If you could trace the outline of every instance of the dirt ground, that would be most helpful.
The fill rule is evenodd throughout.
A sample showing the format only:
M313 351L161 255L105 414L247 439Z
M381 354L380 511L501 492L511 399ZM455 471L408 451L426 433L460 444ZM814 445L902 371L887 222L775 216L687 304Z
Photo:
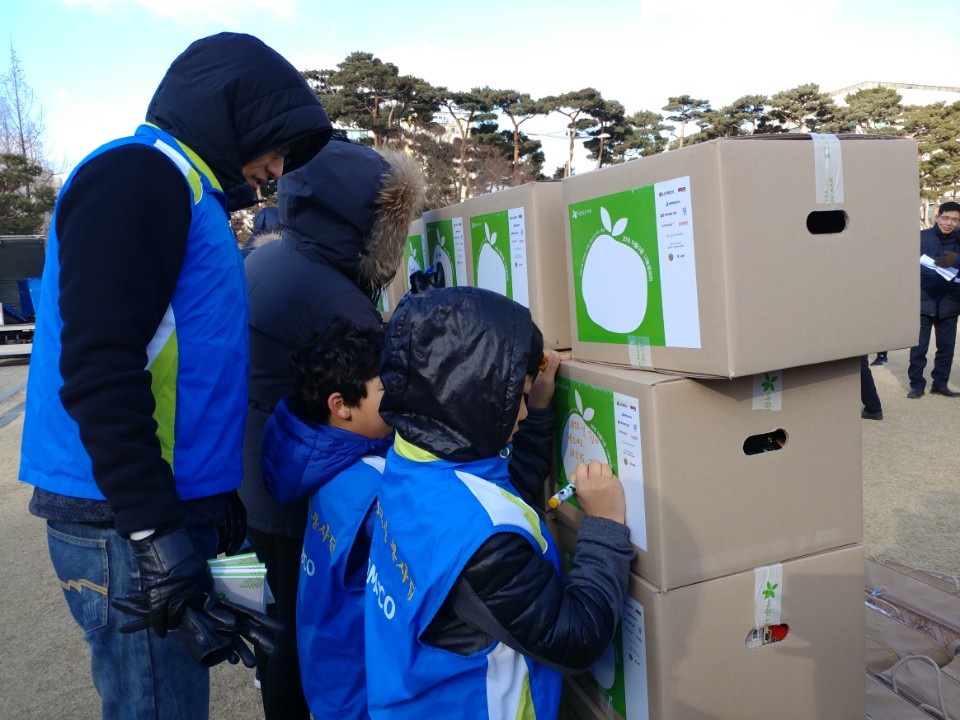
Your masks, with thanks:
M52 718L99 719L99 699L90 682L86 647L68 612L48 559L44 523L27 511L31 489L17 481L24 392L17 389L26 376L26 365L0 360L0 584L6 601L0 607L0 719L47 720ZM956 525L960 497L960 400L927 395L918 400L907 399L906 350L891 351L889 366L871 368L883 403L884 421L862 420L864 543L867 553L880 560L891 559L919 567L960 575L960 531ZM252 684L253 674L247 668L222 665L212 670L211 719L250 720L263 717L258 693ZM960 366L955 360L952 378L960 382Z

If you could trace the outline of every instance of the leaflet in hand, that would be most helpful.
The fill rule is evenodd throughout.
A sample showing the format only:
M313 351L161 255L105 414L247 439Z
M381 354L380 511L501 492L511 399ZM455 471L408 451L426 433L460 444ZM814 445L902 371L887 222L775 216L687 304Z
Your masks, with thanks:
M949 282L955 281L958 274L958 269L954 268L942 268L936 265L934 260L925 254L920 255L920 264L925 267L934 270L946 280Z

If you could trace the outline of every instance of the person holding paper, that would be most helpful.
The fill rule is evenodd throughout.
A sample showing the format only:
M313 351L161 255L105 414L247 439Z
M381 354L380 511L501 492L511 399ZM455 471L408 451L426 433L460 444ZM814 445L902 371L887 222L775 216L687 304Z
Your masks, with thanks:
M920 331L918 344L911 349L908 373L910 388L907 397L913 399L919 398L924 394L926 383L923 374L932 331L935 331L937 346L931 378L931 393L953 398L960 397L960 393L950 389L948 383L955 347L958 314L960 314L960 282L956 276L960 264L960 203L949 201L939 206L934 227L921 231L920 236L921 267L920 272Z

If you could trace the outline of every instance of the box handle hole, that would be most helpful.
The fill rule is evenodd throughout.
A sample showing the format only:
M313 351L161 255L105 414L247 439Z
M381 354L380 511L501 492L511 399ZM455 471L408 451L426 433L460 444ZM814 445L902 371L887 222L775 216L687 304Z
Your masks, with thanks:
M747 455L753 455L781 450L785 446L788 441L787 433L781 428L769 432L751 436L746 439L743 444L743 452Z
M847 213L842 210L827 210L823 211L814 211L808 214L806 224L808 231L812 234L816 235L841 233L846 229L849 218Z
M748 649L753 649L782 641L789 635L789 626L786 624L776 624L760 628L754 628L748 634L745 644Z

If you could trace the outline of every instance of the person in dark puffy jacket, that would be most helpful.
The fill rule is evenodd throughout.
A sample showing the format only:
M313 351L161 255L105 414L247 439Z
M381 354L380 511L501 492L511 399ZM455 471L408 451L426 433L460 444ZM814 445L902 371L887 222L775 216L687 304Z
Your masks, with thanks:
M259 246L270 239L276 239L280 231L279 208L275 206L267 206L260 209L254 217L252 232L241 248L244 258Z
M910 388L907 397L915 400L924 394L926 382L923 376L931 334L936 333L936 351L931 378L931 393L953 398L960 397L960 393L949 388L948 383L955 350L958 318L960 311L960 280L955 273L960 267L960 203L949 201L939 206L934 227L920 231L920 254L933 261L935 267L920 266L920 331L918 344L911 349L908 370ZM937 268L954 272L952 279L942 276Z
M323 108L296 68L255 36L223 32L192 43L167 69L135 134L111 142L94 151L76 167L62 189L52 221L29 375L20 478L35 486L29 510L47 520L50 555L69 607L89 646L91 671L105 718L207 718L209 701L209 664L235 656L217 647L229 635L199 632L211 617L212 579L206 560L243 541L242 506L235 500L242 473L241 458L248 362L247 303L242 262L228 213L256 204L259 185L309 161L333 131Z
M543 477L510 473L511 439L528 416L526 399L542 360L542 341L526 307L495 293L473 287L430 289L401 301L388 326L379 372L384 391L379 413L395 430L394 447L388 452L376 509L377 523L371 545L365 606L365 642L369 712L372 718L491 717L557 718L562 671L585 671L606 651L621 615L633 553L626 524L623 490L609 465L578 465L574 479L580 504L586 513L574 561L576 567L561 579L557 549L532 505L543 503Z
M248 513L248 539L267 570L268 582L274 595L276 616L286 627L269 661L262 653L258 661L266 720L296 720L309 717L301 685L295 635L296 601L308 498L281 505L268 494L261 477L261 433L280 398L293 392L293 357L318 330L322 332L335 316L362 327L379 328L383 325L375 301L399 268L409 224L422 208L425 190L422 173L414 160L400 151L381 151L335 136L310 164L280 180L278 187L281 233L278 239L264 242L244 260L250 301L250 356L249 406L243 448L244 479L240 493Z

